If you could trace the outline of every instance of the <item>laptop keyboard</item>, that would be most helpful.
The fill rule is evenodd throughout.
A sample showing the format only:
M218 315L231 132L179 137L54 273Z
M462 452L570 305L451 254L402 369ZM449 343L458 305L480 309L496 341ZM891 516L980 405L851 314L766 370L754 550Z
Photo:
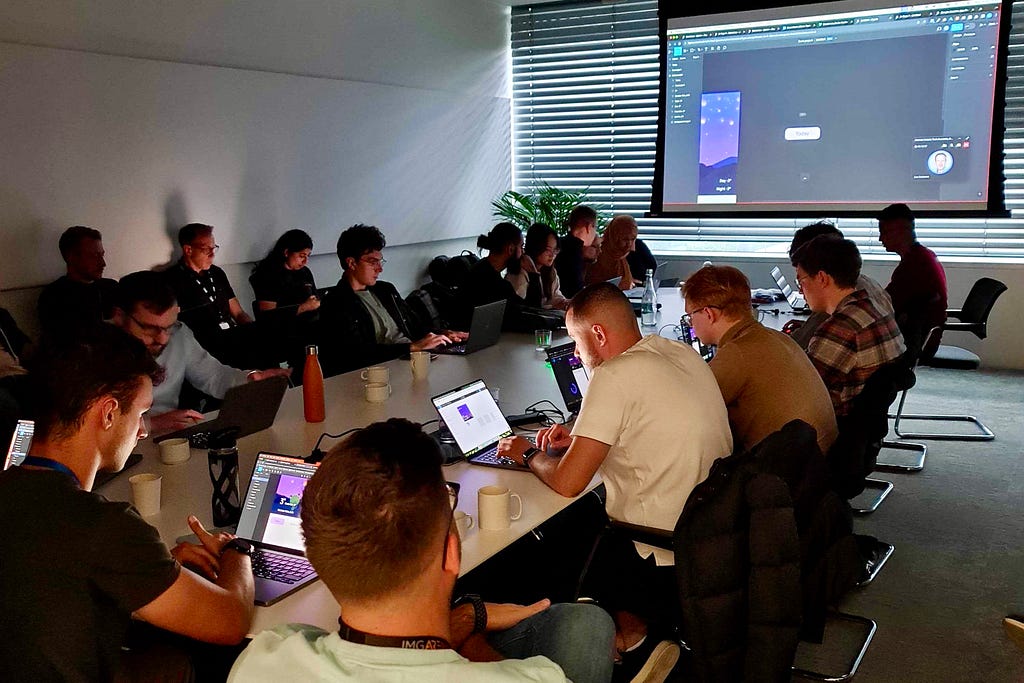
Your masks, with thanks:
M282 553L265 552L259 549L254 549L251 557L254 576L289 584L295 583L314 573L314 570L306 558Z
M497 446L470 456L472 460L476 464L482 463L502 465L512 465L519 466L514 460L505 456L499 456Z
M443 352L449 354L461 354L465 353L466 347L466 343L455 343L442 347Z

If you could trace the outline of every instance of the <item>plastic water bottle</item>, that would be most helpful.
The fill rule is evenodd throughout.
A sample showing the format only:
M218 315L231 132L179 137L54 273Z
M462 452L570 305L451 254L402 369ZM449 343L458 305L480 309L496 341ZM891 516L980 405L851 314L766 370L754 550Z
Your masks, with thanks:
M641 300L641 324L644 326L654 326L656 323L657 301L657 292L654 282L653 269L647 269L646 272L644 291Z
M318 347L310 344L306 349L306 356L303 374L303 393L304 415L306 421L312 423L319 423L325 421L325 403L323 374L318 358Z

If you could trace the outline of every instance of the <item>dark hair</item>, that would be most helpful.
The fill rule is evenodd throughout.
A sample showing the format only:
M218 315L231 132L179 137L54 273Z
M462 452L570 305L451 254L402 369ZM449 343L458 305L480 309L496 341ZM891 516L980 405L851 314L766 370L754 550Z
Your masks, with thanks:
M83 226L71 226L64 231L59 239L58 246L63 259L67 261L70 254L77 249L83 240L102 240L102 235L98 230Z
M833 278L837 286L844 288L856 286L862 264L862 260L855 242L831 235L824 235L815 238L803 245L793 256L793 264L800 267L809 275L815 275L823 271Z
M597 212L591 207L584 205L578 205L571 210L566 220L566 228L570 231L578 225L592 223L596 225L598 217Z
M280 236L266 256L257 264L257 268L279 266L284 265L286 258L284 252L294 253L313 248L312 238L305 231L298 229L290 229Z
M904 203L896 203L886 207L878 214L878 221L893 220L907 220L913 227L915 220L914 214L911 209Z
M131 314L138 304L155 314L162 314L177 303L175 292L170 285L165 274L152 271L139 271L124 276L119 280L117 288L117 306L127 314Z
M182 247L191 244L197 238L201 236L207 236L213 233L214 228L210 225L198 223L190 223L179 229L178 238L179 243Z
M553 236L555 240L555 248L557 249L560 241L556 232L552 227L544 223L533 223L527 230L524 243L524 253L534 260L547 249L549 238ZM544 297L550 299L554 293L555 269L551 266L538 266L540 273L543 293ZM521 267L518 262L514 264L510 263L508 267L509 272L518 273Z
M796 263L793 259L794 255L802 246L818 236L827 235L843 238L843 234L836 226L829 222L825 221L820 221L800 228L794 233L788 253L790 257L791 263L795 268Z
M495 225L487 235L479 235L477 241L477 247L481 249L485 249L489 251L499 251L511 244L517 244L522 238L522 233L518 227L511 223L503 222Z
M682 289L684 298L694 304L701 306L714 306L733 317L749 317L753 314L750 299L750 284L748 278L737 268L730 266L721 266L709 265L701 268L686 279Z
M423 432L419 425L404 419L393 418L361 429L331 450L305 488L301 514L307 556L323 581L338 599L369 600L385 595L416 578L435 554L442 552L443 535L447 533L451 510L441 466L441 456L437 443Z
M138 391L142 378L149 377L155 385L163 378L163 372L143 343L116 326L106 323L97 323L73 335L51 336L45 340L35 357L33 387L35 411L35 435L42 440L71 437L81 426L84 415L97 400L109 395L118 400L122 414L126 413Z
M607 282L599 282L585 287L572 297L567 308L567 313L571 312L574 318L589 322L597 322L611 318L631 319L635 322L635 314L631 304L623 292L617 286Z
M383 251L386 245L386 239L382 232L376 227L363 224L356 224L342 232L337 241L337 254L342 267L345 268L346 259L350 257L360 259L364 254L376 251Z

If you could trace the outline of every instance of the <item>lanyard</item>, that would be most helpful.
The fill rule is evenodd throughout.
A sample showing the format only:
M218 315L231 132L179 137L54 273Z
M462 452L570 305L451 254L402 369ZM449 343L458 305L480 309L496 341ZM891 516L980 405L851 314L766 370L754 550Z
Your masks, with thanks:
M29 455L23 460L22 465L26 465L53 470L65 474L70 477L79 488L81 488L81 484L78 478L73 471L64 464L54 460Z
M442 638L434 636L382 636L363 632L346 625L339 616L339 636L344 640L354 643L380 647L388 647L404 649L421 649L428 650L451 649L449 642Z

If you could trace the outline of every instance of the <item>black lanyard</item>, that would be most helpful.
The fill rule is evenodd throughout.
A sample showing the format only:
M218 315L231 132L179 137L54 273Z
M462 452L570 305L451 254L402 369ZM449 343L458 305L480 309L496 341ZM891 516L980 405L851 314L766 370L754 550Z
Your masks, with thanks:
M30 455L23 460L22 465L26 465L53 470L65 474L71 478L77 487L81 488L81 484L78 478L72 470L62 463L49 459Z
M449 642L442 638L434 636L384 636L366 633L349 626L339 617L339 636L344 640L358 644L362 644L379 647L388 647L404 649L417 649L430 650L451 649Z

